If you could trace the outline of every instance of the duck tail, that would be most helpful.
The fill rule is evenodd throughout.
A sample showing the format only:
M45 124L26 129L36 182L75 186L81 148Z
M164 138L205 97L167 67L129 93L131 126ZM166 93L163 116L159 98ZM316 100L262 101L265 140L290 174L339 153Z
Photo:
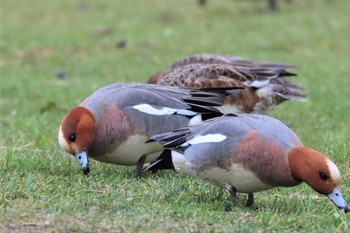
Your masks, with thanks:
M289 83L291 85L283 85L279 84L273 85L274 93L278 96L282 98L282 101L287 100L291 100L298 101L302 102L307 101L307 97L302 92L303 88L295 84Z
M171 170L175 170L172 160L171 153L171 151L167 149L165 149L155 161L150 163L149 165L144 168L143 167L142 173L149 171L153 172L151 173L153 174L159 171L160 170L170 169Z

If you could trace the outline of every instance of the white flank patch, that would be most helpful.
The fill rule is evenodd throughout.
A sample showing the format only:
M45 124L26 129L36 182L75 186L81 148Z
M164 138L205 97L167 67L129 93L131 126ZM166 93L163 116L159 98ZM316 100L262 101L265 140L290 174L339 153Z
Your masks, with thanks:
M223 105L219 107L216 107L220 112L224 114L235 113L242 113L242 111L233 105L227 104Z
M190 162L186 159L185 155L178 152L171 150L172 161L176 171L181 173L195 177L197 177L196 172L197 174L197 171L193 169Z
M136 165L138 161L142 155L147 154L146 163L153 161L159 156L163 149L159 143L144 143L147 141L148 137L141 135L134 135L131 136L117 148L115 150L100 157L95 157L93 158L99 161L118 164L131 166L132 165Z
M330 171L331 179L336 180L334 181L339 181L340 179L340 173L336 165L329 159L327 159L326 162L328 167Z
M227 137L227 136L220 134L209 134L205 135L198 135L196 136L192 139L188 141L181 145L185 146L189 144L192 145L196 144L205 143L220 142L226 139Z
M59 129L58 140L60 145L63 150L67 152L71 151L71 150L68 143L67 142L63 135L62 128L62 127L61 125Z
M193 126L198 125L203 122L202 117L202 115L197 115L192 118L190 120L188 124L188 126Z

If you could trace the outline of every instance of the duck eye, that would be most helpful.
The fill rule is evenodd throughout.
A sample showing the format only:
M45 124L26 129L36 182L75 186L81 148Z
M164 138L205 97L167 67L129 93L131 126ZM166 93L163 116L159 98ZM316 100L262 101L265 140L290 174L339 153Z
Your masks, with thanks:
M319 173L321 179L324 180L328 179L328 178L327 174L321 171Z
M75 133L73 133L69 136L69 139L71 142L75 142L76 138L76 137Z

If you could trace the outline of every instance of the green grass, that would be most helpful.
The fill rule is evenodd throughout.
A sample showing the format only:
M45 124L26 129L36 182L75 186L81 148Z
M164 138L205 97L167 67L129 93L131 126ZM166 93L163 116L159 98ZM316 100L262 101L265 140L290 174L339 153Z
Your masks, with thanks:
M256 194L256 209L232 207L227 192L204 182L170 172L163 172L154 177L146 176L138 181L129 177L133 168L99 163L92 160L92 174L85 177L74 159L61 151L57 142L58 127L65 114L96 89L113 82L136 81L144 82L151 74L164 69L174 61L186 55L205 52L230 54L250 58L302 65L293 81L303 85L310 101L303 103L288 102L277 107L272 115L290 124L305 144L330 156L337 164L342 174L342 194L350 203L350 97L349 22L350 1L293 0L290 4L281 0L281 10L274 14L264 12L265 1L217 1L211 0L206 8L199 8L194 1L37 1L1 0L0 75L0 232L7 232L350 232L350 218L337 210L327 198L319 195L304 184L293 188L280 188ZM125 48L117 48L116 43L123 39L127 41ZM55 77L58 71L67 75L62 78Z

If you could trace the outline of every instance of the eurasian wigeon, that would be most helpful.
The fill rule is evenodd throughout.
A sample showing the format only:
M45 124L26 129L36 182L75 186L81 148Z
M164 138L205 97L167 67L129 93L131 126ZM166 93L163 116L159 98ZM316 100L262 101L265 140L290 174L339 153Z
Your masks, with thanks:
M135 176L139 175L144 163L154 161L162 150L161 146L157 143L145 144L146 140L152 135L195 124L203 120L222 115L217 108L228 93L235 90L221 89L212 89L205 91L183 88L134 83L122 83L109 85L98 90L67 114L60 125L58 138L61 148L75 157L81 165L85 174L89 172L89 157L102 162L124 165L137 165Z
M144 169L144 171L150 170L154 172L161 169L173 169L179 172L202 179L223 188L229 191L235 203L239 206L239 201L235 192L248 194L247 207L254 203L253 193L280 186L289 187L305 182L316 191L329 197L336 206L346 212L350 210L343 198L339 189L340 175L337 166L327 157L321 153L303 145L295 133L280 121L264 115L248 114L241 114L237 115L228 115L208 120L196 126L188 127L150 137L151 142L159 142L165 149L157 160Z
M226 97L224 105L220 110L225 113L249 113L268 114L277 105L287 100L305 101L306 97L302 92L302 87L296 84L289 82L284 78L295 75L286 69L296 67L292 65L279 64L270 62L264 62L249 60L237 57L213 54L199 54L184 58L174 63L168 70L155 74L149 78L148 83L171 86L194 87L200 88L207 87L246 87L237 94Z

